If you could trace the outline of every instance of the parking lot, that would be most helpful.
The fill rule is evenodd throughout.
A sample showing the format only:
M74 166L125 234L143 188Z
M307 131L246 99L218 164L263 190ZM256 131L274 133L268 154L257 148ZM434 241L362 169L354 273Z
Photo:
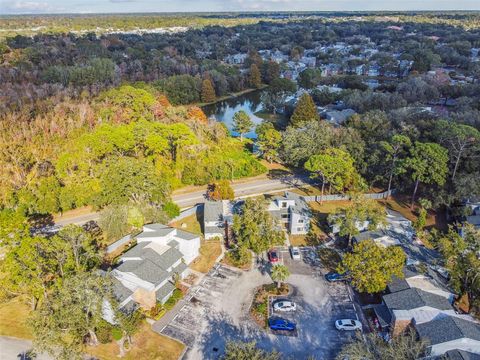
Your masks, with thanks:
M290 268L291 275L288 280L293 290L288 298L297 304L297 311L280 317L287 317L296 323L298 330L295 336L276 335L262 329L250 318L249 311L255 287L272 282L268 273L269 265L259 267L247 272L233 270L222 265L211 271L198 286L192 288L181 309L168 325L161 329L155 328L155 330L184 342L189 347L184 359L217 359L221 356L226 342L230 340L255 341L259 347L269 350L273 349L296 359L305 359L309 356L313 356L317 359L332 359L341 347L353 334L337 331L334 326L334 321L340 318L356 318L355 311L350 299L346 285L341 283L329 284L323 278L322 270L314 251L302 248L302 260L292 260L287 250L279 252L280 261Z

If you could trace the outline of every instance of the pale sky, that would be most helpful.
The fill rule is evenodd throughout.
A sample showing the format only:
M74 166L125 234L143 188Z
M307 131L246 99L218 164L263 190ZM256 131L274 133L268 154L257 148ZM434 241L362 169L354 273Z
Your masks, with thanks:
M356 11L389 10L399 11L404 10L480 10L480 0L180 0L176 1L166 0L0 0L0 14L24 14L47 13L106 13L139 12L211 12L234 11L303 11Z

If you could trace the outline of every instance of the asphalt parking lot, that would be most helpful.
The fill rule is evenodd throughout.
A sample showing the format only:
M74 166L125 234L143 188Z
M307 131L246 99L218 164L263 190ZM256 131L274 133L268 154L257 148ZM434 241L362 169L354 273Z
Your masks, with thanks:
M317 359L333 359L340 348L353 334L337 331L334 326L334 321L340 318L356 318L354 308L350 300L346 285L341 283L329 284L323 278L322 269L313 251L309 249L302 249L302 260L291 260L288 250L279 252L281 260L290 269L291 275L288 281L294 291L288 298L296 302L298 307L297 312L280 317L287 317L296 323L298 329L297 336L286 336L276 335L262 329L250 318L249 311L255 287L272 282L268 272L268 265L246 272L231 269L222 265L211 271L198 286L192 288L181 309L169 323L161 329L154 326L154 330L179 340L186 344L188 349L183 359L217 359L221 356L226 342L231 340L256 341L257 346L269 350L274 349L295 359L307 359L310 355Z

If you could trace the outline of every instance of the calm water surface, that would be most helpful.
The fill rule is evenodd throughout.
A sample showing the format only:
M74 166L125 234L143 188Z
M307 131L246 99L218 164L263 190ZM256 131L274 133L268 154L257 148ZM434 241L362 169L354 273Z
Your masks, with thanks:
M263 110L263 105L261 101L261 96L262 90L258 90L213 104L205 106L202 108L207 117L216 119L218 121L225 123L228 128L235 137L240 135L232 130L233 124L233 117L235 113L241 110L245 111L249 115L255 126L261 123L262 119L254 114ZM255 128L251 128L253 130L243 136L251 138L256 138Z

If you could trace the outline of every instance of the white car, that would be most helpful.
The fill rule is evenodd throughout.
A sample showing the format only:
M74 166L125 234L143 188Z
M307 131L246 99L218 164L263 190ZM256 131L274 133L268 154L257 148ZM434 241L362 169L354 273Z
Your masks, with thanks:
M292 259L297 260L301 260L301 256L300 251L298 247L291 247L290 250L291 255Z
M287 300L278 300L273 303L273 309L276 311L288 312L295 311L296 309L296 305L294 302Z
M338 320L335 322L335 326L338 330L342 331L351 330L362 330L362 325L360 321L351 319L341 319L343 320Z

